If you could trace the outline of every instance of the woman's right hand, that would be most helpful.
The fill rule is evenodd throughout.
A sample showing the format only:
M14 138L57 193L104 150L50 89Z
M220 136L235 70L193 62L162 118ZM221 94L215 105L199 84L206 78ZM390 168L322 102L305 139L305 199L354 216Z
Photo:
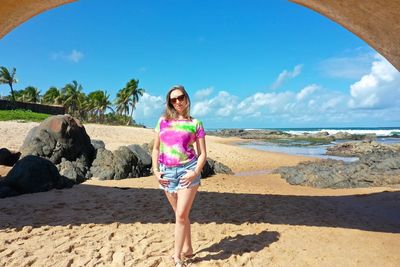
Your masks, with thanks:
M163 178L163 174L165 173L158 171L154 171L154 173L159 182L161 186L166 187L168 186L169 182L169 180Z

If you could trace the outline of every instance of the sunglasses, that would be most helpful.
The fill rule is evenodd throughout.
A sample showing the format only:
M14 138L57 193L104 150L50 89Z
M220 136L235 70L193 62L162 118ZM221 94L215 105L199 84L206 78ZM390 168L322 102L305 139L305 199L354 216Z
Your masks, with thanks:
M172 98L170 98L170 102L173 104L175 104L179 99L179 102L181 102L185 100L185 96L183 93L182 95Z

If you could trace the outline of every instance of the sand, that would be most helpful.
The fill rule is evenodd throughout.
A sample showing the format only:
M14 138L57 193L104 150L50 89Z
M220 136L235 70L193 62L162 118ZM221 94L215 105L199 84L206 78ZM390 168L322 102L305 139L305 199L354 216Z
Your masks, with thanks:
M313 159L241 148L233 144L240 139L206 136L208 156L230 166L238 175L217 175L203 180L191 214L193 243L196 254L192 266L398 266L400 261L400 191L394 188L332 189L320 189L289 185L277 174L266 173L279 166L294 165L301 161ZM158 190L155 178L152 176L114 181L104 181L90 180L73 188L19 196L0 200L0 266L174 266L168 255L172 255L174 217L162 191ZM152 130L119 126L104 126L87 124L85 128L92 139L99 139L105 141L107 149L114 150L120 145L139 144L150 141L153 136ZM27 132L37 123L0 122L0 146L18 150Z

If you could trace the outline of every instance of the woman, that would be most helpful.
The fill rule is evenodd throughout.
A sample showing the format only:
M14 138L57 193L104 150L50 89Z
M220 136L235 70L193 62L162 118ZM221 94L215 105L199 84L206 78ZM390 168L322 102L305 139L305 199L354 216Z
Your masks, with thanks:
M186 91L183 86L173 86L166 95L166 109L163 116L159 120L155 129L155 135L152 155L153 171L160 184L160 188L164 189L166 196L174 211L176 220L175 227L175 244L173 258L176 266L185 266L184 259L193 255L193 250L191 240L191 234L189 216L192 204L200 184L201 171L206 161L206 154L205 133L202 124L199 120L195 119L190 116L190 100ZM193 145L196 144L196 152Z

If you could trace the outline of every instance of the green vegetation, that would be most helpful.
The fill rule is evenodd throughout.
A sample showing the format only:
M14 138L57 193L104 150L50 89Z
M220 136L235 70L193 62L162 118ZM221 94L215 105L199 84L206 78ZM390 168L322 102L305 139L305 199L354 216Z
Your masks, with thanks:
M40 122L44 120L50 116L52 116L48 114L36 113L31 111L23 110L0 110L0 121L3 121L16 120L25 122L28 121Z
M37 87L29 86L21 90L14 90L13 85L18 80L15 78L16 70L14 67L11 72L5 67L0 67L0 84L7 84L10 88L11 95L3 97L5 100L25 102L36 103L51 105L61 105L65 107L66 113L70 114L83 122L111 124L116 125L124 125L143 126L137 124L132 116L140 97L144 95L145 89L139 87L139 80L135 79L129 80L124 88L120 89L117 93L116 99L113 101L110 100L110 95L104 90L95 90L86 95L83 91L83 86L76 81L66 84L63 88L51 87L42 95L40 90Z

